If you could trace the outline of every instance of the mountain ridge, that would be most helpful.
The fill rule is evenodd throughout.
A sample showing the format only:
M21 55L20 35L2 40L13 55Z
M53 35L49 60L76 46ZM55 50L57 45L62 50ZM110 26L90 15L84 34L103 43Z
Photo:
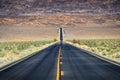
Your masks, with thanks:
M96 14L101 15L101 14L104 15L115 15L120 13L120 8L119 10L120 5L120 1L118 0L15 0L17 1L13 0L1 0L0 5L0 15L3 16L27 16L27 14L28 14L32 16L36 14L37 15L46 14L67 13L72 14L76 14L80 15L82 14L91 15L89 14L94 15L98 15Z

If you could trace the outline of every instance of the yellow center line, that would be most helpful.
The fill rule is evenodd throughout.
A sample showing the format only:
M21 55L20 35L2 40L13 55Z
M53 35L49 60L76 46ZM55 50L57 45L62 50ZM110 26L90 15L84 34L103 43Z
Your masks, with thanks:
M61 50L61 46L59 49L58 58L57 67L57 71L56 80L60 80L60 78L61 72L59 71L61 71L60 68L60 58Z

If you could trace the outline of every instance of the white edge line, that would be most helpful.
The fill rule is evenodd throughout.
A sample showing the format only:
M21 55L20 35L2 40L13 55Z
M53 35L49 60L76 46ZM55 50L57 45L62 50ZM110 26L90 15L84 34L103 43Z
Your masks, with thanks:
M43 50L48 47L52 46L53 45L57 43L55 43L48 45L49 46L42 48L44 49L38 50L40 51L32 52L34 53L27 56L15 61L5 65L6 66L4 66L0 68L0 72L13 66L29 58L35 55L39 52ZM45 45L44 44L44 46L45 46Z
M96 57L107 62L111 63L112 64L120 67L120 62L107 58L99 55L93 52L88 51L77 46L67 43L65 43L71 45L82 50L82 51L87 52L87 53Z

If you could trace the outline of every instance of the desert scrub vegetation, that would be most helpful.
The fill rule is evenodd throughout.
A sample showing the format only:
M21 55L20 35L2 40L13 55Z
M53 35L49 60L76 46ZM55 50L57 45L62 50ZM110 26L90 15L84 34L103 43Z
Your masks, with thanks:
M114 58L120 58L120 39L102 39L88 40L78 40L74 39L69 42L71 42L75 44L77 44L83 48L85 48L86 49L94 52L102 55L107 56Z
M22 58L33 53L34 52L40 50L41 47L46 44L52 43L54 41L27 41L25 42L0 42L0 67L4 65L6 65L6 64L11 62Z

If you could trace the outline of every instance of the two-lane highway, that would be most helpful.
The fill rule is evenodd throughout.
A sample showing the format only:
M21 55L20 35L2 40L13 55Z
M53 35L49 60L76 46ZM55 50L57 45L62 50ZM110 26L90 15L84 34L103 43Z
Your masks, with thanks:
M55 44L39 52L33 56L11 67L0 72L0 80L120 80L120 67L107 62L89 54L89 53L82 51L82 50L68 44L62 44L61 49L59 48L60 46L59 44ZM61 51L60 64L60 70L57 66L59 61L58 57L58 53L60 53ZM61 72L60 79L56 79L57 74L58 70ZM59 52L57 51L62 50Z
M62 60L61 68L61 72L65 73L63 75L62 73L61 80L120 80L120 67L116 66L112 64L102 60L89 54L89 53L83 51L75 47L68 44L64 44L62 47L62 57L61 62Z
M57 63L57 59L59 46L60 45L57 44L53 45L39 52L33 56L13 66L5 70L0 72L0 80L56 80L56 76L57 68L56 69Z

